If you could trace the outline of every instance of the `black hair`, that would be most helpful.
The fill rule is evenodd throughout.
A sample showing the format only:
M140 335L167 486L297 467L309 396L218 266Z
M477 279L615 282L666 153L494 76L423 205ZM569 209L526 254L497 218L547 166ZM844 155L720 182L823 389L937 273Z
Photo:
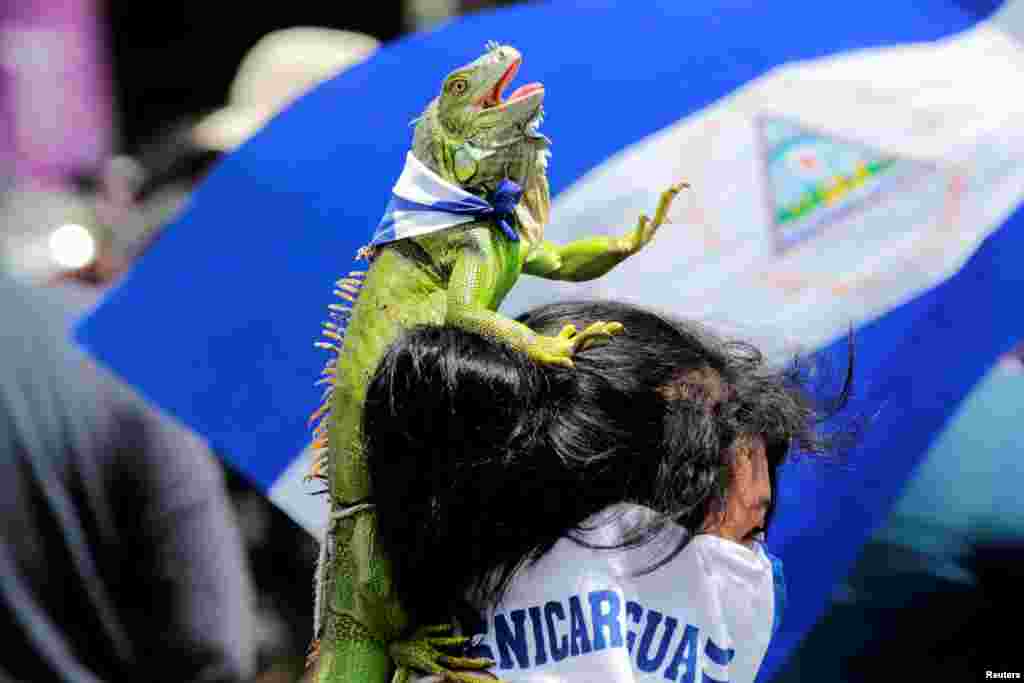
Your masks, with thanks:
M572 302L542 306L519 319L540 334L556 335L566 323L581 329L595 321L619 321L626 330L608 343L576 354L574 369L537 365L519 351L452 327L420 327L409 332L390 347L368 389L364 417L364 436L377 510L379 540L391 560L396 592L417 619L444 619L469 594L479 603L498 603L516 571L568 536L582 544L586 519L618 502L633 502L660 513L616 547L641 545L656 538L669 522L679 523L691 533L646 571L653 571L679 553L715 506L723 506L730 475L729 452L740 436L761 436L766 446L774 492L775 470L791 451L825 453L833 442L816 427L846 404L852 381L852 353L840 394L824 408L815 403L808 388L807 366L798 359L782 370L768 368L763 355L749 343L724 341L702 326L618 302Z

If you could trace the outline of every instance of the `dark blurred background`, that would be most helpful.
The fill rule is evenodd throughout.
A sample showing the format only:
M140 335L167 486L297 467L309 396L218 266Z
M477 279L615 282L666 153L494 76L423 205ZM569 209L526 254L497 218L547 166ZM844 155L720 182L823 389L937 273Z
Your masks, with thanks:
M396 39L405 28L402 2L330 3L305 1L282 3L225 3L185 0L177 3L148 4L118 1L108 2L107 27L123 149L130 152L182 117L221 106L243 56L264 35L273 30L294 26L319 26L358 31L384 41Z
M487 11L505 2L442 0L351 2L224 3L190 0L174 3L18 0L0 8L0 105L0 189L3 193L2 252L8 269L35 286L73 285L62 290L83 312L130 267L213 163L235 143L208 145L195 135L207 117L230 103L241 65L262 37L295 26L342 29L374 40L358 43L363 58L369 44L385 43L463 12ZM1010 639L1017 629L1003 625L1007 606L1019 604L1017 582L1024 553L1024 497L1019 495L1024 392L1023 345L996 366L940 438L886 524L874 534L849 579L838 587L824 618L776 680L789 682L818 680L875 681L898 677L942 681L974 680L983 669L1020 670ZM312 628L312 577L317 548L314 538L230 469L227 481L247 546L258 596L257 638L260 682L298 680ZM275 94L267 103L267 113L285 102ZM311 79L327 77L320 63ZM40 119L37 112L58 112Z
M425 27L452 14L475 11L512 2L477 0L404 1L388 0L369 3L326 3L307 0L284 3L248 3L243 5L192 0L161 5L150 5L114 0L101 7L113 73L123 149L130 152L181 117L212 109L221 105L242 58L258 39L272 31L294 26L319 26L363 32L385 43L410 30Z

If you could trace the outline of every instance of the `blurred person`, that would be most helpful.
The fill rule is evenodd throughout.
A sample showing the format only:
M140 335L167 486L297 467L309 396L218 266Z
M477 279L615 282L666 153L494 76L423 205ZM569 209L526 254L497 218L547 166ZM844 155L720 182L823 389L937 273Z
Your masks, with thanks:
M72 319L87 310L159 236L164 228L184 208L193 190L224 156L253 135L274 115L312 87L367 58L380 44L372 37L356 32L314 27L295 27L269 33L251 48L239 66L226 105L211 113L186 115L172 123L139 147L133 156L114 157L98 170L77 176L77 191L91 197L96 211L97 256L87 266L62 273L53 283L61 285L54 290L69 306ZM316 556L316 542L272 505L252 483L229 466L222 468L241 528L256 588L255 646L257 670L291 668L301 673L312 610L308 582Z
M80 173L75 179L76 190L92 199L95 217L90 226L96 238L96 257L84 267L61 271L44 292L65 311L68 327L88 312L161 234L163 226L182 209L193 189L221 155L196 146L191 131L199 117L192 116L176 122L140 148L135 157L119 157L109 160L99 172ZM246 581L254 587L249 638L256 670L262 675L278 669L301 671L303 641L312 612L308 606L308 578L316 552L313 541L280 513L250 481L228 465L228 459L212 456L212 464L226 486L228 507L233 510L247 563ZM190 434L184 447L190 448L194 438Z
M4 472L0 534L0 681L183 681L222 682L246 680L253 672L251 585L241 543L218 466L201 440L157 413L124 386L94 366L65 342L68 305L52 301L53 291L29 289L0 273L0 307L6 319L0 333L0 419L4 424L0 452Z
M842 391L827 407L816 406L802 364L778 371L767 368L759 351L748 343L724 342L700 326L618 303L568 303L543 306L518 319L539 334L555 334L565 325L585 326L600 320L621 320L625 334L578 355L575 370L539 366L510 349L454 328L419 328L400 340L386 353L368 390L364 426L380 541L392 562L396 589L416 624L454 620L479 641L467 654L496 661L495 674L505 681L634 681L662 679L753 681L782 615L785 594L780 563L766 552L763 542L774 509L778 466L793 452L822 453L839 448L842 438L821 436L815 426L845 405L852 383L852 355Z

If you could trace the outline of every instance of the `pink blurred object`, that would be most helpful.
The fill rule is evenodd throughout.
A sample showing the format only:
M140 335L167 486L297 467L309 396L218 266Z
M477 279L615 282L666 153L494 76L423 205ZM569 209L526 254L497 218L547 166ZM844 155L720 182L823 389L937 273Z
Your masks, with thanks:
M97 168L112 153L112 84L96 0L17 0L0 4L0 162L3 175L15 184L48 187L63 186L74 171Z

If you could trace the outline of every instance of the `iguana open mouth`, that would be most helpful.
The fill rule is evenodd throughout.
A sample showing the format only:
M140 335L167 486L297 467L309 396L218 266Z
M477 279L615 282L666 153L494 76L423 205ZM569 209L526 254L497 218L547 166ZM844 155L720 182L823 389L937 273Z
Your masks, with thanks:
M515 60L504 73L495 86L493 90L486 94L480 101L481 106L486 109L502 106L521 100L544 90L543 85L537 81L521 86L511 93L507 100L502 100L502 93L517 73L522 61L521 58Z

